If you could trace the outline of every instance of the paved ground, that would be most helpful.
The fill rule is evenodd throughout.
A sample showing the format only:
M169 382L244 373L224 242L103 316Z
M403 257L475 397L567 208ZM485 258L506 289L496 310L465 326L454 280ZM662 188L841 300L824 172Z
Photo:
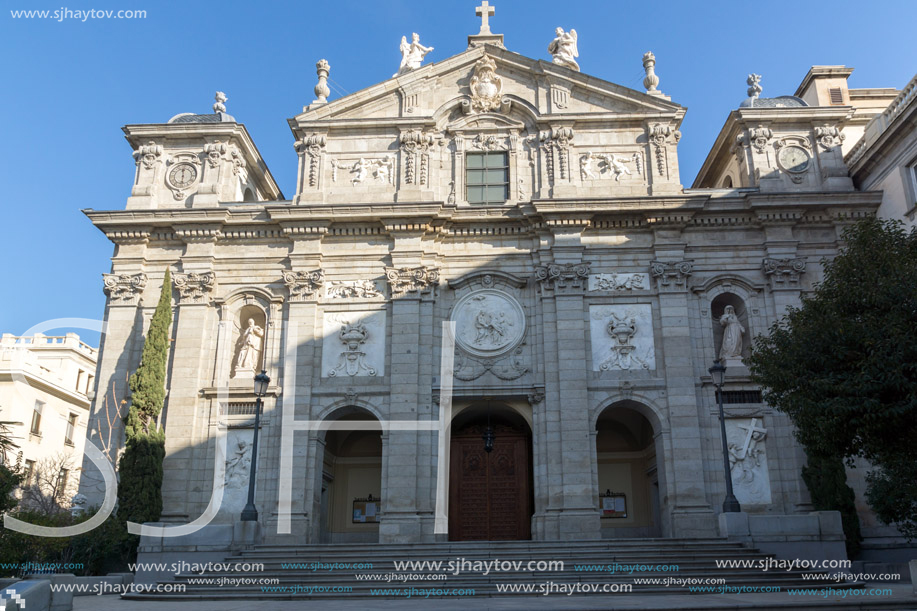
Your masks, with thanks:
M299 601L281 602L248 600L235 602L217 601L175 602L126 601L112 595L75 597L73 611L295 611L302 610L381 611L434 609L438 611L491 610L498 611L512 609L543 610L629 610L633 609L671 611L676 609L700 611L714 610L821 609L854 609L873 610L890 608L917 610L917 599L910 584L869 583L867 588L892 588L892 595L876 596L865 595L841 597L837 595L819 596L791 596L787 593L755 594L684 595L617 595L581 597L552 596L532 598L528 597L516 597L473 599L399 600L345 599L333 601Z

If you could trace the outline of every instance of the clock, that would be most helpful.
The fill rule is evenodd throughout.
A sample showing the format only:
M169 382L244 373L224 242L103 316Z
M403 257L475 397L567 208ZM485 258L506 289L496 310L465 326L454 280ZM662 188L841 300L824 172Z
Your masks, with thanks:
M197 177L197 171L195 167L188 163L179 163L171 169L168 175L169 180L172 185L179 189L183 189L193 184Z
M783 147L779 152L777 159L781 167L786 171L792 173L800 173L805 172L809 165L809 155L803 148L793 145Z

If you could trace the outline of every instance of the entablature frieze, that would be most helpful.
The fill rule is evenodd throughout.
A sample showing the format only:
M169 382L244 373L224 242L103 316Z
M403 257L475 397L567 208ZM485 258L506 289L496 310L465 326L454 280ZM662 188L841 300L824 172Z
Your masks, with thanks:
M842 226L873 215L881 200L880 192L769 194L750 192L734 197L713 197L691 193L685 196L619 198L596 200L554 199L537 200L518 206L491 206L472 209L459 208L441 203L350 204L270 205L254 208L99 211L85 210L85 214L114 243L120 245L144 245L167 242L199 243L206 242L219 244L232 241L284 239L322 240L327 237L416 235L428 240L431 235L454 238L473 238L479 236L508 236L529 237L546 232L553 233L587 232L730 227L790 228L801 225Z

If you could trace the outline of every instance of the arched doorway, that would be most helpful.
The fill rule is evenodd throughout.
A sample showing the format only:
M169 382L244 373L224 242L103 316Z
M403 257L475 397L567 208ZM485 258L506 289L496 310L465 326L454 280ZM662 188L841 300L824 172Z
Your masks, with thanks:
M486 402L466 407L453 419L450 445L449 540L526 540L531 538L531 519L533 511L532 444L531 429L523 417L505 405ZM484 437L489 427L493 434L492 451L486 451Z
M326 543L377 542L382 508L382 432L379 423L368 411L355 407L349 407L338 411L327 419L329 426L323 430L323 449L321 465L320 514L320 541Z
M660 485L662 450L658 435L652 424L641 412L641 405L631 401L621 401L605 408L596 421L596 453L602 538L634 537L662 537L661 499L665 496Z

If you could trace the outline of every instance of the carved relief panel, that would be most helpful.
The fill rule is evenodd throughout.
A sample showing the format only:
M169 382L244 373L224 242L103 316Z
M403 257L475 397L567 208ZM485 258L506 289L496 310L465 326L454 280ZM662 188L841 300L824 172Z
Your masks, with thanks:
M322 365L322 377L336 377L383 376L385 368L385 341L386 331L384 310L367 311L325 312L323 319Z
M768 432L762 418L727 418L725 422L730 466L735 496L741 505L762 505L771 503L771 492L765 443Z
M485 273L450 284L454 288L458 288L461 292L450 313L450 318L456 325L455 377L459 380L468 381L474 380L489 372L498 379L508 381L520 378L531 369L525 363L524 344L527 328L525 311L517 297L517 289L525 284L524 280Z
M656 370L652 313L651 306L647 304L623 304L619 305L590 305L590 336L592 347L592 371Z
M578 155L579 176L581 181L587 186L606 186L613 183L646 182L643 175L645 166L642 152L636 151L629 151L605 152L588 150ZM611 183L600 183L607 180Z

